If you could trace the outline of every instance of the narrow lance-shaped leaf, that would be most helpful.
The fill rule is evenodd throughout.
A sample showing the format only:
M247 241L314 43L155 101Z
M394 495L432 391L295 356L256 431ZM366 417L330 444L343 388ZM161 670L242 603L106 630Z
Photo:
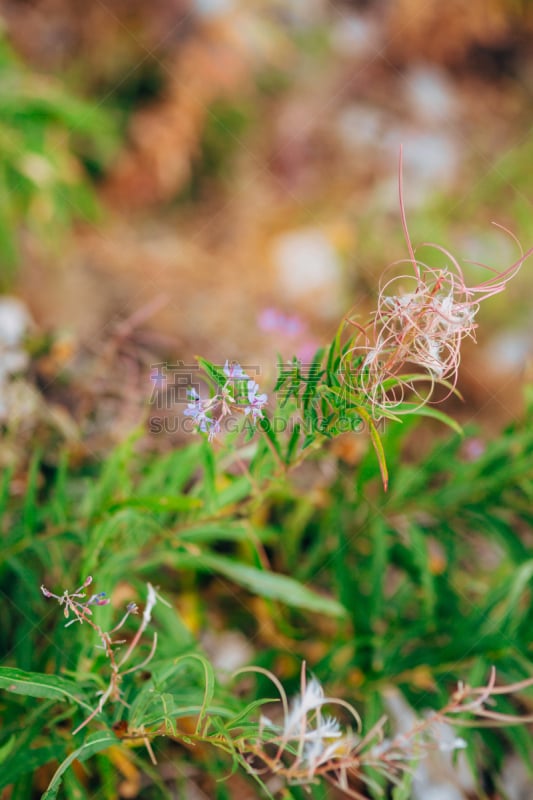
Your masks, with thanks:
M119 743L119 741L115 735L110 732L103 731L90 735L84 744L69 755L61 764L54 774L46 790L41 797L41 800L55 800L63 778L63 775L73 762L77 760L82 761L86 760L93 755Z
M150 557L144 559L137 569L150 574L163 564L183 570L192 569L220 574L254 594L280 601L287 605L321 613L326 615L344 617L347 612L344 606L329 596L319 594L293 578L239 562L212 552L196 554L164 550L156 552Z
M377 456L384 489L387 492L389 478L384 449L378 431L372 418L368 411L358 405L357 411L360 415L368 424L372 443Z
M39 768L53 761L59 761L65 757L65 748L59 745L55 745L37 748L30 748L28 744L25 749L21 749L17 748L16 753L3 761L0 761L2 765L0 772L0 789L12 784L20 778L28 773L33 775Z
M81 695L78 685L74 682L58 676L49 676L44 674L28 672L17 668L0 667L0 688L15 693L40 698L45 698L55 700L68 700L89 709L92 707Z

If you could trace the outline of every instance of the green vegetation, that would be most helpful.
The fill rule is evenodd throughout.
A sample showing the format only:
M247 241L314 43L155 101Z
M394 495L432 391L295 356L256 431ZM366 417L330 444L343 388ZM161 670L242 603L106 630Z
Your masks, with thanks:
M113 145L114 129L109 114L98 105L75 97L51 77L39 76L20 63L5 39L0 34L0 79L2 83L0 103L0 257L2 262L0 288L6 289L11 285L20 256L20 235L24 231L45 240L50 247L57 246L59 237L66 232L75 220L95 220L98 206L87 172L99 173Z
M242 631L257 648L253 662L280 675L292 693L297 691L300 660L305 657L314 674L329 690L354 702L367 730L383 713L383 688L395 684L417 711L441 707L459 679L482 683L491 664L497 667L499 681L511 683L530 676L531 585L533 565L523 534L532 524L533 433L526 423L510 426L470 458L459 435L439 441L424 458L407 464L401 452L418 436L420 423L390 424L383 437L391 474L390 492L383 494L376 456L370 450L355 470L340 461L327 488L320 483L321 450L306 465L316 489L299 487L298 474L275 469L270 449L256 444L249 475L238 471L239 457L249 457L250 443L239 453L230 444L215 452L200 441L162 457L137 454L135 437L125 443L102 465L76 470L35 458L23 498L12 497L7 474L2 489L3 555L0 583L2 652L8 654L0 671L2 694L1 787L14 784L13 798L29 797L38 766L51 786L43 798L56 797L61 763L62 797L83 799L98 787L107 798L117 797L121 759L116 748L148 777L140 797L168 797L161 777L144 752L117 738L122 724L149 737L158 760L191 761L207 775L212 797L227 797L227 787L211 782L228 774L232 758L204 748L210 736L230 737L231 729L257 717L256 701L275 696L262 680L242 695L209 663L197 635L211 626L213 606L224 629ZM62 615L38 591L43 579L54 592L76 586L85 575L93 575L97 590L143 604L147 580L173 607L155 606L153 628L159 634L155 659L140 672L126 675L122 685L124 703L111 703L74 737L71 732L87 717L107 679L108 667L95 635L85 625L62 626ZM499 731L467 731L470 758L480 783L485 769L496 777L510 742L529 764L532 743L522 726ZM106 630L121 611L109 606L94 609L94 619ZM63 772L77 758L85 767ZM200 737L198 715L209 721ZM149 655L150 636L137 661ZM520 709L507 700L503 710Z

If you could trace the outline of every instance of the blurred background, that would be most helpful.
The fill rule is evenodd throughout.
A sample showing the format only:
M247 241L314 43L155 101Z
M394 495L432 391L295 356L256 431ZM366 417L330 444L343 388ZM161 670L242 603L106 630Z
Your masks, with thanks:
M81 457L110 446L146 416L152 365L163 361L193 363L196 353L223 363L226 358L259 365L263 389L275 378L276 354L306 358L332 335L343 315L351 310L365 317L374 306L380 275L387 265L406 256L398 197L399 146L404 145L404 199L413 243L432 241L450 249L456 257L503 269L520 257L517 243L490 222L507 227L527 250L533 243L533 3L521 0L268 0L3 0L0 15L0 417L6 432L0 451L2 465L16 463L29 436L39 435L46 448L66 439ZM476 420L496 429L518 413L532 347L532 262L526 262L519 277L481 310L479 344L465 346L460 384L466 403L453 402L450 411L464 421ZM486 273L474 265L464 267L469 281L478 283ZM444 258L426 249L419 256L437 265Z

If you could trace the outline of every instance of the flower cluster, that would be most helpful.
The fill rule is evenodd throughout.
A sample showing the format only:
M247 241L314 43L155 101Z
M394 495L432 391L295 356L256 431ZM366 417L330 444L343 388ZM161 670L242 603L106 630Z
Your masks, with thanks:
M240 412L249 417L254 423L263 417L263 408L268 400L267 395L263 393L259 394L259 385L245 373L240 365L235 362L231 364L226 360L223 370L226 379L214 396L207 399L202 399L194 388L188 390L188 395L190 400L183 414L192 419L197 430L208 434L208 438L210 442L221 430L222 420L234 412Z
M92 616L92 611L91 606L101 606L109 604L110 600L107 597L106 592L100 592L92 595L85 601L86 594L83 590L89 586L92 582L92 577L88 576L82 585L72 593L67 590L61 595L57 595L50 591L42 584L41 591L45 597L56 599L60 605L64 607L64 616L69 619L71 611L75 617L64 626L67 627L75 622L82 623L87 620L88 616Z
M352 352L362 358L360 367L361 385L374 410L396 409L406 396L418 390L412 378L403 376L404 371L422 370L431 384L449 380L455 385L460 358L460 345L465 336L473 337L476 326L474 321L479 305L473 294L451 270L418 269L415 276L401 276L388 281L380 290L377 309L369 329L362 331ZM405 287L406 282L414 284L408 292Z
M419 761L434 752L447 753L467 748L467 742L453 733L453 726L499 725L513 725L530 721L531 716L518 716L498 712L487 706L493 705L495 697L530 688L533 684L533 677L509 686L497 686L494 668L486 686L473 688L461 683L443 710L427 712L420 720L413 716L410 728L387 739L384 734L387 717L383 716L365 735L361 734L361 721L355 709L343 699L325 696L324 690L315 678L307 682L303 663L300 693L289 706L285 691L277 677L261 667L251 667L240 670L262 673L270 678L279 692L283 711L283 723L275 723L265 716L261 716L258 735L253 741L243 739L238 745L241 752L248 755L248 768L259 775L265 770L284 776L289 782L306 785L323 778L355 800L367 800L360 790L365 785L376 789L384 780L399 786L405 775L412 775ZM343 728L338 720L323 713L324 705L344 707L355 721L357 729ZM251 765L257 758L264 768L257 769Z
M337 698L327 698L319 682L314 678L307 683L304 672L302 672L302 685L301 694L294 699L290 711L285 717L282 733L282 747L286 747L291 742L297 742L297 756L292 768L296 774L301 767L306 771L307 778L311 779L323 765L330 764L342 759L355 745L355 737L351 731L343 733L340 723L334 717L323 714L322 707L326 704L346 705L356 721L358 728L361 723L356 711L350 706Z
M111 631L105 631L92 620L92 606L107 605L110 601L104 592L91 595L87 601L84 590L93 582L90 575L80 587L73 592L66 590L60 595L53 593L44 586L40 588L45 598L54 598L64 609L64 616L69 618L71 612L75 617L67 622L65 628L75 622L86 623L99 635L105 655L108 659L111 673L108 686L100 695L100 699L96 707L91 713L72 733L77 733L99 713L109 699L124 702L121 697L120 685L124 675L142 668L153 658L157 644L157 635L154 634L152 646L148 656L139 664L126 670L122 668L139 643L142 635L151 620L152 610L160 598L151 584L147 583L147 598L144 611L137 631L119 658L115 652L117 647L126 644L125 640L115 640L112 635L121 629L130 615L138 613L139 609L134 601L129 603L123 616Z
M503 290L532 251L524 252L515 263L500 273L488 268L495 274L487 280L474 286L467 287L460 265L450 252L437 245L429 245L441 252L449 262L448 266L438 269L430 267L416 260L407 232L402 203L402 215L410 257L407 262L411 265L413 273L393 277L380 287L377 308L370 323L364 327L350 320L358 331L345 356L348 368L343 372L352 375L356 364L357 388L363 391L375 414L388 411L401 412L400 406L408 396L418 397L422 405L429 401L435 384L440 383L453 392L457 381L461 342L466 336L475 339L476 318L480 302ZM423 380L430 389L422 396L418 387Z
M330 779L332 775L336 776L334 782L341 788L348 789L346 770L354 765L354 752L360 739L359 735L349 728L343 730L338 719L323 713L323 706L343 706L354 720L357 729L361 729L361 720L355 709L344 700L326 696L320 683L314 678L307 682L304 663L301 675L301 692L289 705L285 691L276 676L260 667L252 667L242 670L264 673L272 680L279 692L283 708L283 724L276 724L263 714L260 720L258 741L254 743L243 743L243 748L264 763L267 769L282 775L292 783L305 784L316 782L318 777Z

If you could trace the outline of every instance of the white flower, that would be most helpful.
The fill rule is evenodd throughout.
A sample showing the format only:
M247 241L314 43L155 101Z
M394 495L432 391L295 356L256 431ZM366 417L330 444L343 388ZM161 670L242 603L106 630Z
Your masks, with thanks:
M151 583L147 583L148 594L144 612L143 613L143 622L146 626L151 620L151 615L152 611L158 600L158 596L154 588Z
M316 739L307 743L304 748L303 759L307 767L309 776L312 776L320 766L336 759L338 761L346 757L353 749L356 742L353 736L347 735L343 735L340 730L337 736L332 740Z
M307 728L307 715L309 712L320 708L324 701L324 692L319 682L314 677L306 686L303 694L298 697L293 701L292 708L285 720L284 727L284 734L287 739L295 732L298 735L302 727Z
M317 727L313 729L306 731L305 735L305 739L310 742L315 742L327 739L337 738L342 736L342 731L339 722L334 718L329 716L323 719L317 720Z
M467 748L467 742L460 737L455 737L452 741L442 742L439 745L439 750L445 752L452 752L458 749L463 749Z

